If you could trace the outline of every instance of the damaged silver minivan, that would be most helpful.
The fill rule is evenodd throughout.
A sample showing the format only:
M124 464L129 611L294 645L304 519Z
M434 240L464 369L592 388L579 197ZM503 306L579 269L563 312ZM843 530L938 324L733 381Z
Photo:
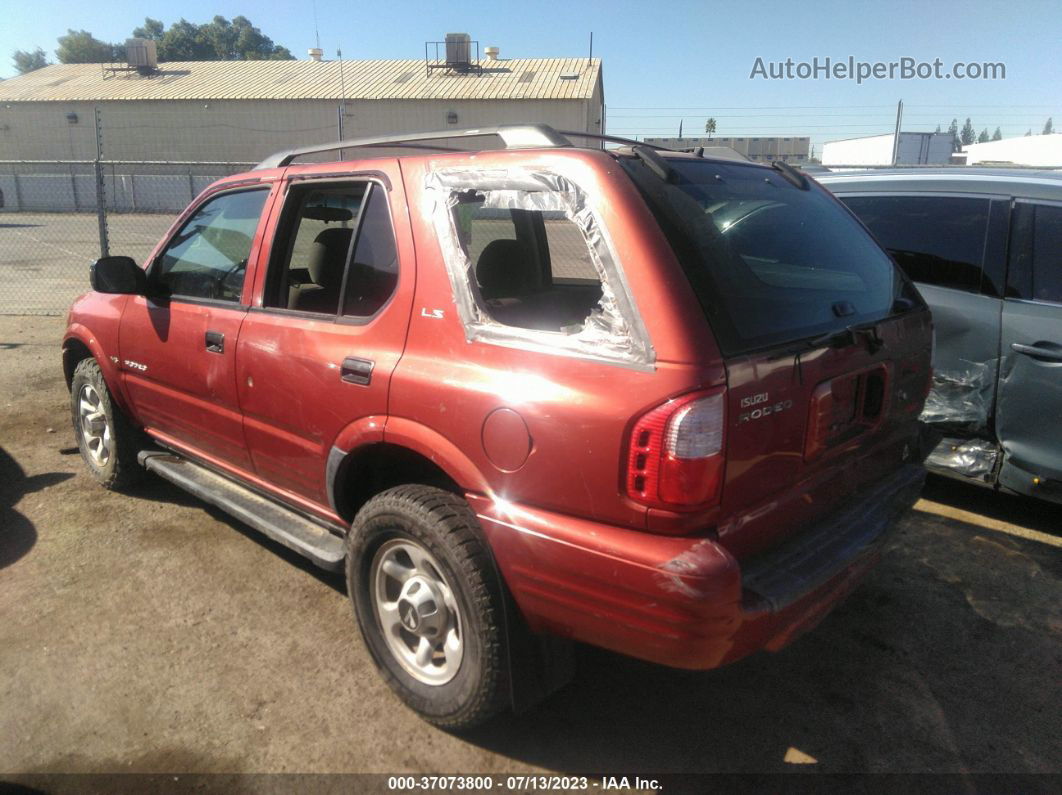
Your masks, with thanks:
M917 285L933 312L935 331L934 382L921 419L943 436L926 463L930 470L1009 491L1062 503L1062 171L971 169L907 169L815 175L861 219Z

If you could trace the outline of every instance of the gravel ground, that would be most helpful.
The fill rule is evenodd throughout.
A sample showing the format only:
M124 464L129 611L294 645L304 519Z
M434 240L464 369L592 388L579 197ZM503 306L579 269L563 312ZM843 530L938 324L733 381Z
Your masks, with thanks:
M1062 772L1062 553L1062 508L998 496L950 482L931 482L928 503L905 520L882 564L859 590L820 626L781 654L761 655L706 675L671 671L591 649L580 649L577 680L529 714L502 719L464 738L433 729L402 708L378 678L356 632L343 584L158 479L125 496L106 492L92 484L72 447L66 395L59 368L59 318L0 317L0 739L0 776L38 772L536 772L783 772L802 761L822 772Z

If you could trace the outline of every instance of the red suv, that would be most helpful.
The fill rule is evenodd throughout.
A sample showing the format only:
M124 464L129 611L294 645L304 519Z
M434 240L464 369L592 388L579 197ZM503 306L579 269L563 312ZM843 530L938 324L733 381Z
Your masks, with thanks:
M849 212L815 182L786 164L761 165L630 145L610 150L572 146L565 135L540 125L343 142L363 159L291 165L300 156L338 149L339 145L294 150L211 186L182 214L142 268L126 257L104 257L92 266L92 291L74 303L62 349L75 433L88 469L108 488L124 487L150 469L329 569L345 568L350 596L368 649L386 680L408 705L439 726L466 727L563 683L570 639L671 666L709 670L760 649L777 650L815 623L852 588L875 558L886 530L915 499L924 473L917 420L930 382L931 317L917 292ZM475 152L446 150L452 139L490 135L504 145Z

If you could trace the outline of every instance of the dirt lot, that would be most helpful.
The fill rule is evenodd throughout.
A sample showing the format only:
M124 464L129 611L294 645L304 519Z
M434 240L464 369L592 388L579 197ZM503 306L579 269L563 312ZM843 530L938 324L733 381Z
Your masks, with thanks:
M946 482L931 483L922 508L905 521L883 563L859 590L815 631L778 655L761 655L708 675L674 672L590 649L581 650L578 680L530 714L506 719L463 739L433 729L402 708L379 681L357 635L342 581L322 573L159 480L126 497L105 492L92 485L71 445L66 393L59 372L60 319L2 317L0 321L0 733L0 774L64 771L225 772L291 771L424 772L774 772L794 769L801 759L820 771L1062 772L1062 509L1011 499Z

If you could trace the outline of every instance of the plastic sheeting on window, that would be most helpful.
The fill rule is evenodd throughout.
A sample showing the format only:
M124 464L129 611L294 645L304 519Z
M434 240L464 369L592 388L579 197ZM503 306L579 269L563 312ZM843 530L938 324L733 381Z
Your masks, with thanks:
M452 286L454 299L469 341L477 340L550 353L557 353L651 369L656 357L605 229L592 212L586 194L567 178L553 173L523 169L460 169L430 171L425 184L431 207L426 208L432 218ZM470 192L483 196L482 208L491 209L516 209L561 214L580 229L601 284L602 297L581 325L554 332L505 325L493 319L481 302L476 286L475 267L461 238L454 209L460 202L460 195Z
M998 445L994 442L977 439L964 439L944 438L926 459L926 466L932 469L951 471L968 477L985 479L994 472L999 452Z
M968 362L964 369L939 369L934 371L931 389L920 417L921 421L929 424L978 432L987 428L995 387L998 359L992 359L984 363Z

